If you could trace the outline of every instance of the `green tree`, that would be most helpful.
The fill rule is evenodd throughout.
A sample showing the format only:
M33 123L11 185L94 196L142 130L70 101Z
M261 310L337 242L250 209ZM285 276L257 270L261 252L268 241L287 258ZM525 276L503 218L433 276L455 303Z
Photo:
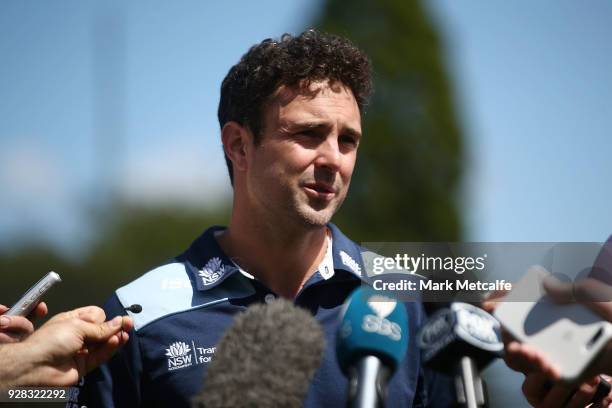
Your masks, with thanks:
M364 116L362 145L348 198L335 220L352 238L362 241L449 241L460 239L462 227L459 215L458 193L463 157L462 139L448 78L443 62L440 41L420 2L415 0L382 0L378 1L358 0L349 3L339 0L328 0L315 24L321 30L342 35L352 40L370 56L373 64L375 95Z
M58 253L46 246L28 245L10 252L0 253L0 275L3 279L0 288L0 303L11 304L36 280L50 270L56 270L62 277L61 287L52 290L44 297L50 308L51 314L88 304L101 305L116 289L155 267L168 261L186 249L190 243L210 225L227 223L229 215L229 205L212 211L187 210L181 207L136 207L116 203L106 210L94 216L97 235L94 242L84 246L82 255L77 258L71 258Z

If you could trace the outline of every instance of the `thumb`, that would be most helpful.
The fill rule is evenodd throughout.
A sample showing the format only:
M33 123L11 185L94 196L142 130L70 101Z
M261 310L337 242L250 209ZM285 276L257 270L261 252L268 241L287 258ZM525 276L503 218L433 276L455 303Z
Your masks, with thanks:
M79 325L85 344L106 342L111 337L122 329L124 316L117 316L113 319L102 323L93 323L81 320Z
M542 280L542 285L546 293L551 299L557 303L564 304L575 302L574 291L574 286L573 282L567 283L559 280L552 276L547 276Z
M565 283L559 281L551 277L546 277L543 282L544 288L549 296L556 302L565 304L566 303L578 302L584 304L607 321L612 321L612 287L600 281L590 278L584 279L577 282Z

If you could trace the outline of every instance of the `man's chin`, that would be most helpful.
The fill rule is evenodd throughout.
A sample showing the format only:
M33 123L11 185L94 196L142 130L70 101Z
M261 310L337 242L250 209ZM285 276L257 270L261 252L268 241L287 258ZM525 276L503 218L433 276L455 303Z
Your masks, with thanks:
M319 228L327 225L330 221L335 212L331 209L326 209L321 211L317 211L310 208L305 211L301 211L301 217L305 224L310 227L315 228Z

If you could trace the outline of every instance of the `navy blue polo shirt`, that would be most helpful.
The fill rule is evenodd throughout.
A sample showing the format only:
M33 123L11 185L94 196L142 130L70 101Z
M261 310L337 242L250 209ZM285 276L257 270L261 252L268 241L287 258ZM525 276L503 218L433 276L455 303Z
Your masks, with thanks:
M202 389L209 362L214 358L216 347L226 329L231 325L235 314L243 311L251 304L272 299L277 295L244 272L221 251L214 234L223 227L210 227L182 254L169 263L151 271L116 291L103 307L108 318L126 314L124 307L139 303L143 310L138 314L127 312L135 322L128 343L108 362L85 377L78 386L71 389L71 401L67 406L108 407L190 406L190 399ZM363 264L360 247L349 239L333 224L329 224L332 246L319 270L306 282L293 303L310 311L323 328L326 339L326 347L321 364L312 379L304 407L346 407L348 384L337 363L335 352L335 339L341 308L348 295L362 283ZM423 369L415 338L417 330L425 322L421 303L407 302L405 306L409 317L409 345L406 357L389 383L387 407L449 407L454 394L450 379Z

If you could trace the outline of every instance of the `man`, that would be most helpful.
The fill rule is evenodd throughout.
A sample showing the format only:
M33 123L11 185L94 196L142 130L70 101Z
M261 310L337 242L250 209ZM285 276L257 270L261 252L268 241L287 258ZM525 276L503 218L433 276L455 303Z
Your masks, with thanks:
M222 142L234 191L231 220L228 228L212 227L194 242L189 249L170 263L152 271L117 291L105 306L107 312L118 313L131 304L142 304L142 313L133 316L136 330L125 349L105 366L86 377L77 402L88 406L189 406L190 399L201 389L208 363L214 355L216 345L236 314L255 302L267 301L282 296L311 311L325 330L327 345L321 366L315 375L304 405L310 407L345 406L348 387L336 361L334 347L338 318L343 301L361 282L361 274L364 270L360 247L348 239L329 221L346 197L362 137L361 115L371 92L370 65L367 57L347 40L310 30L297 37L286 35L279 41L266 40L250 49L228 73L222 84L219 111ZM420 303L407 303L411 341L406 359L390 383L388 406L448 406L449 383L423 370L413 336L424 318Z
M118 316L106 323L103 310L94 306L89 306L56 315L40 328L31 334L23 341L0 345L0 390L18 386L67 386L75 384L78 379L109 358L121 345L126 343L128 339L127 331L131 330L132 324L130 317ZM25 318L2 316L7 327L12 327L20 331L26 331L31 325L24 322ZM42 311L46 312L46 305L36 309ZM5 309L0 304L0 310Z

